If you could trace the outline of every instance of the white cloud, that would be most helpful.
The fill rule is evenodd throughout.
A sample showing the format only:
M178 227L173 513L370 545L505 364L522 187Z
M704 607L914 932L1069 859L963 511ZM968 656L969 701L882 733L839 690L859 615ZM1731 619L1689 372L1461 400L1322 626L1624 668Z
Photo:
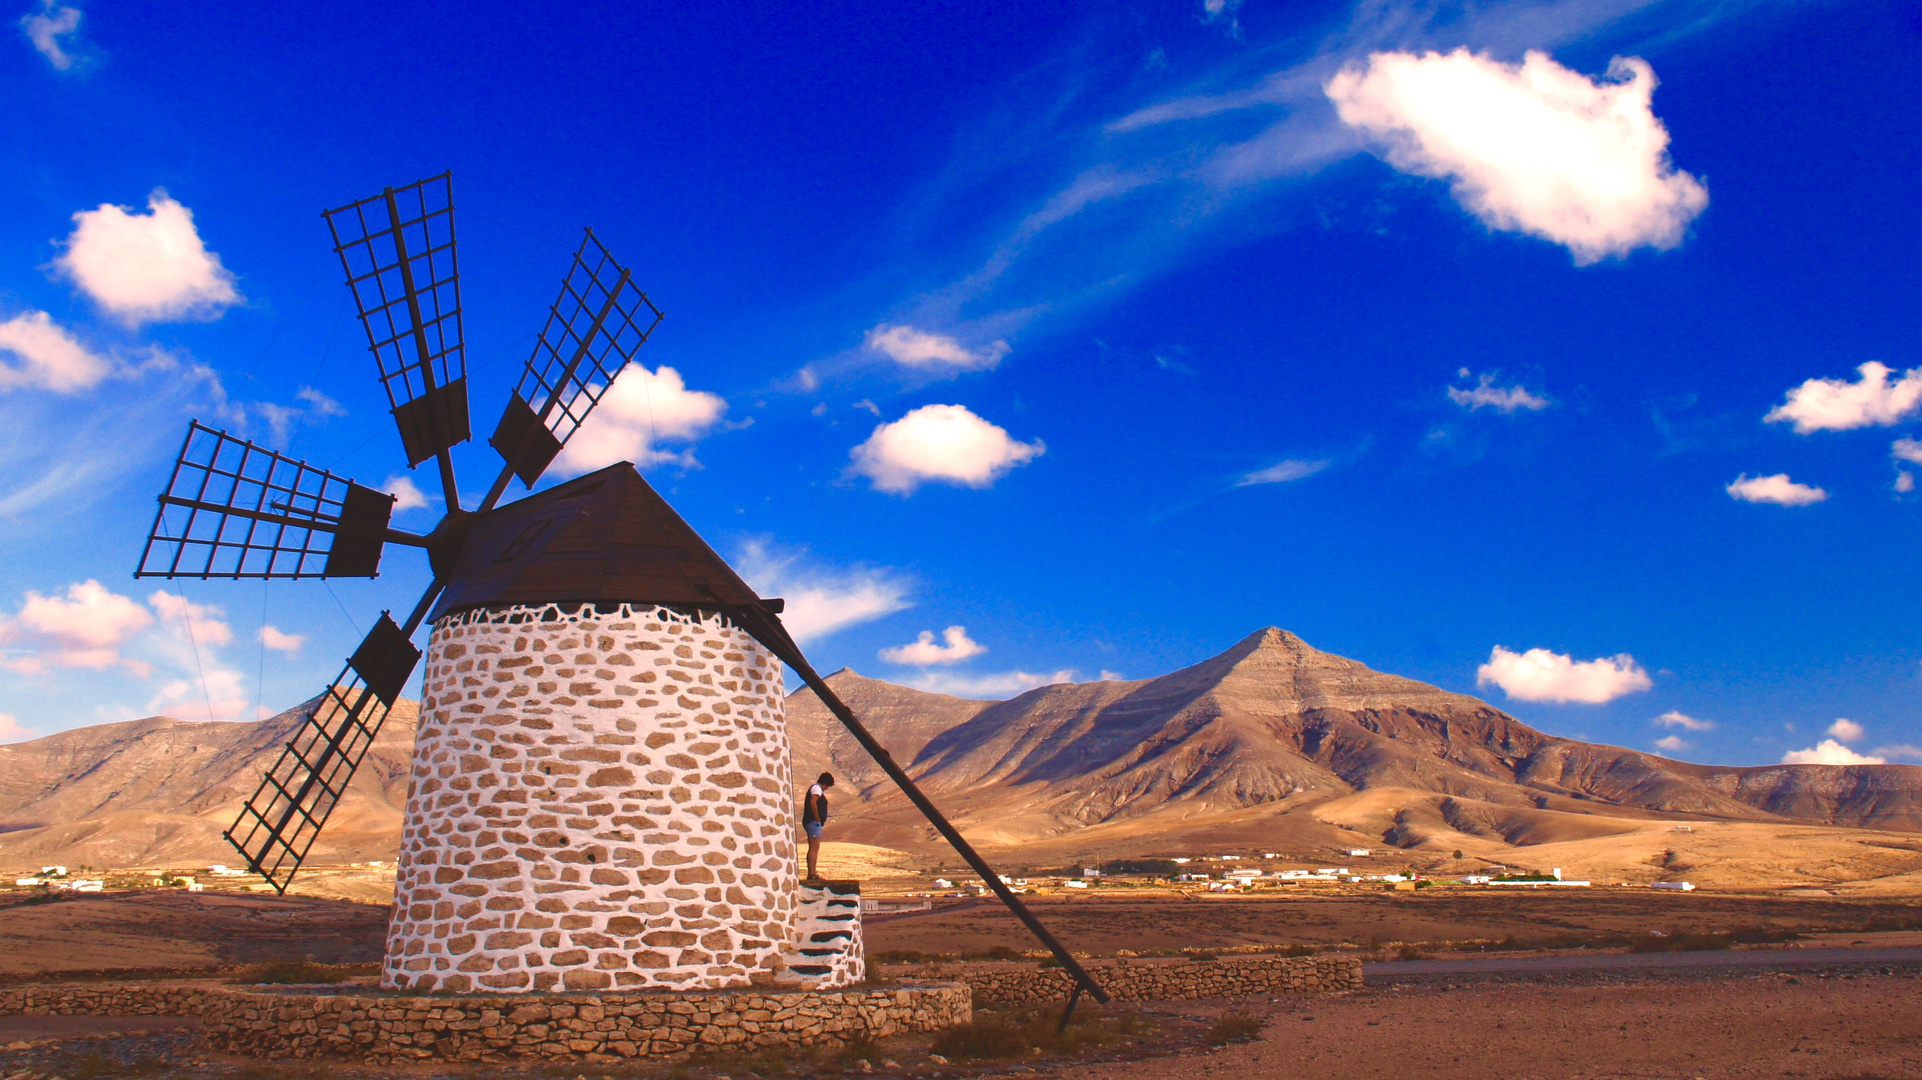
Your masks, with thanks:
M1793 507L1813 504L1826 500L1830 495L1823 489L1794 482L1785 473L1750 478L1744 473L1735 481L1727 485L1725 490L1734 499L1756 503L1766 503Z
M385 482L384 491L397 497L392 511L397 514L411 510L431 507L432 501L429 496L421 490L411 477L404 474L389 477Z
M1858 379L1853 382L1836 379L1812 378L1788 392L1785 402L1764 415L1765 422L1792 422L1795 433L1806 434L1822 430L1843 431L1869 426L1891 426L1915 414L1922 406L1922 368L1908 369L1895 383L1889 383L1890 368L1873 360L1858 366Z
M44 311L32 311L14 317L0 324L0 354L11 354L14 363L0 362L0 390L29 387L70 394L93 387L109 375L112 369L108 361L89 351Z
M1674 752L1689 749L1690 744L1677 735L1670 735L1657 740L1654 745L1657 749L1667 752Z
M1877 765L1887 763L1883 757L1859 754L1833 739L1825 739L1814 747L1785 753L1781 760L1781 764L1806 765Z
M1894 490L1899 493L1907 493L1915 490L1915 482L1913 474L1906 470L1899 470L1894 485Z
M4 666L27 674L43 674L55 668L88 668L97 670L120 666L143 676L152 669L143 662L124 657L120 650L154 622L154 615L133 599L113 593L92 579L69 586L64 598L28 591L20 611L12 617L0 617L0 646L24 654L4 660Z
M67 71L73 67L77 58L71 50L72 42L63 43L61 39L77 35L83 12L73 7L56 5L53 0L40 0L38 7L19 20L19 25L34 46L56 70Z
M1239 39L1241 34L1241 29L1238 19L1238 12L1244 0L1202 0L1202 21L1204 25L1221 25L1230 36Z
M908 579L892 570L862 566L841 570L805 564L805 551L776 551L762 541L746 543L734 566L741 575L762 597L781 597L786 603L780 620L798 643L820 638L852 625L871 621L910 607Z
M1449 54L1373 53L1365 66L1347 66L1323 87L1343 122L1383 141L1389 163L1408 173L1452 180L1455 199L1491 227L1538 236L1568 247L1580 265L1648 246L1665 250L1680 245L1689 222L1707 206L1708 190L1691 175L1674 169L1667 156L1669 135L1650 109L1656 78L1645 60L1616 57L1602 82L1560 66L1545 53L1530 50L1521 65L1507 65L1460 48Z
M1043 442L1023 443L1011 438L1006 431L959 405L930 405L911 411L899 420L877 426L867 441L851 450L852 472L869 477L875 490L902 495L912 494L925 481L938 481L984 489L1011 470L1046 452Z
M1479 384L1471 388L1448 387L1446 393L1451 401L1471 411L1487 407L1510 415L1518 409L1537 411L1547 408L1552 402L1545 397L1533 394L1519 384L1509 387L1497 387L1494 374L1483 373L1479 378Z
M1838 718L1824 733L1844 742L1854 742L1863 738L1866 732L1863 726L1845 718Z
M304 644L307 636L284 632L269 624L261 627L259 631L259 639L265 648L291 654L299 651Z
M979 348L970 349L954 337L920 330L912 326L881 324L870 330L865 339L865 347L910 368L960 371L993 369L1010 350L1006 341L997 340Z
M1535 702L1602 704L1633 692L1649 690L1653 683L1645 671L1627 654L1579 662L1566 655L1535 647L1519 654L1498 645L1492 651L1489 661L1477 669L1477 686L1496 684L1512 699Z
M1908 437L1902 437L1892 444L1891 453L1893 458L1915 464L1922 464L1922 443Z
M586 473L624 460L643 467L674 461L685 467L696 467L690 447L677 453L656 448L658 443L692 444L720 424L728 407L724 398L708 392L689 390L677 369L663 365L653 372L636 363L623 370L558 458L555 467L564 474Z
M1679 728L1692 732L1704 732L1715 729L1715 724L1711 721L1692 717L1678 711L1672 710L1656 718L1653 722L1667 728Z
M219 256L207 250L196 230L191 211L157 188L148 198L148 214L131 213L127 208L108 204L72 215L77 227L67 240L64 252L54 260L54 266L104 309L131 324L217 318L225 309L242 301L233 275L222 266Z
M1331 460L1303 460L1289 459L1268 467L1250 472L1237 481L1236 486L1249 486L1298 480L1322 471L1331 464Z
M15 742L35 738L34 734L18 722L16 718L8 714L0 713L0 743Z
M976 698L1007 698L1042 686L1074 682L1079 673L1074 669L1063 669L1055 672L1043 674L1018 671L970 676L943 672L926 672L908 681L906 685L929 692Z
M193 677L176 679L164 684L148 702L146 708L150 714L172 715L179 719L230 720L247 712L248 699L242 688L242 675L234 670L211 662L195 672Z
M1893 759L1905 759L1913 761L1922 761L1922 747L1909 744L1894 744L1886 746L1878 747L1871 752L1877 756Z
M943 631L944 644L937 644L932 631L921 631L915 642L906 645L881 649L878 655L880 659L893 664L922 667L953 664L987 652L986 648L969 638L963 626L953 625Z

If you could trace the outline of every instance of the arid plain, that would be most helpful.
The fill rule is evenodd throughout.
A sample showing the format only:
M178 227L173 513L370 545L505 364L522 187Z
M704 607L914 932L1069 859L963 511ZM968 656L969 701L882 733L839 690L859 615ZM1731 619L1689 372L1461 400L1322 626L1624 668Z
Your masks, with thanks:
M1907 766L1704 766L1544 735L1481 701L1368 669L1269 628L1205 663L1157 679L1047 687L1003 703L943 697L839 672L829 680L1006 876L1023 878L1032 907L1075 951L1104 965L1157 956L1197 963L1248 953L1335 951L1366 960L1367 988L1338 996L1118 1005L1085 1030L1108 1035L960 1061L910 1039L851 1058L833 1053L752 1067L770 1071L969 1075L1015 1071L1068 1076L1549 1076L1922 1076L1910 1026L1922 964L1922 771ZM382 947L415 712L406 704L390 720L293 891L282 898L250 878L208 878L207 864L235 861L219 834L298 714L252 724L187 724L164 718L95 727L0 749L0 864L19 871L61 862L107 881L97 895L14 890L0 901L0 979L11 981L123 976L241 979L275 961L326 965L334 978L367 978ZM930 900L930 910L870 917L866 942L878 979L938 976L959 964L1034 965L1042 954L994 898L970 894L970 874L805 691L788 703L797 776L827 769L841 777L823 873L862 880L867 895ZM151 1058L160 1073L243 1075L250 1065L193 1050L191 1033L132 1035L110 1023L86 1043L21 1017L4 1021L0 1076L47 1076ZM1167 878L1171 865L1190 873L1342 867L1354 881L1266 879L1230 892ZM1519 888L1458 883L1462 877L1552 868L1592 886ZM206 891L153 887L154 877L197 874ZM710 1075L740 1075L741 1061L694 1063ZM1075 889L1065 880L1098 865L1112 874ZM1428 884L1398 890L1379 878L1413 872ZM1656 881L1691 883L1693 891L1649 889ZM1112 873L1134 862L1155 873ZM1221 1037L1223 1016L1244 1026Z

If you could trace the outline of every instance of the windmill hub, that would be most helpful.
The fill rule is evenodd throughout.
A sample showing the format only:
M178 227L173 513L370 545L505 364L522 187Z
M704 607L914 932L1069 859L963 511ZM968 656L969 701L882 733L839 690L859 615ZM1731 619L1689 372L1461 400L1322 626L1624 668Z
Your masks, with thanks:
M457 509L449 511L426 537L426 545L431 569L437 579L444 580L450 577L458 561L476 516L471 512Z

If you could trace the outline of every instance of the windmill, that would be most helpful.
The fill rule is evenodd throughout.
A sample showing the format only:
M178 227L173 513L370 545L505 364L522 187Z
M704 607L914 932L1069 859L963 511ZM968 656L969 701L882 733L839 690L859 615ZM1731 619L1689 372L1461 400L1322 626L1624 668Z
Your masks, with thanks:
M794 962L809 898L796 899L791 794L778 662L791 667L1076 981L1072 996L1108 997L899 767L808 662L779 619L782 601L760 598L626 462L502 503L514 478L530 492L663 318L590 228L582 238L524 370L489 440L503 466L478 506L463 508L450 451L471 437L450 173L324 211L410 467L436 463L446 513L428 533L393 528L394 497L227 433L191 421L135 576L249 579L375 577L388 544L425 550L433 580L400 623L386 610L321 694L225 835L254 871L285 892L423 655L411 640L425 621L432 627L384 985L419 988L517 990L643 985L742 985L784 950Z

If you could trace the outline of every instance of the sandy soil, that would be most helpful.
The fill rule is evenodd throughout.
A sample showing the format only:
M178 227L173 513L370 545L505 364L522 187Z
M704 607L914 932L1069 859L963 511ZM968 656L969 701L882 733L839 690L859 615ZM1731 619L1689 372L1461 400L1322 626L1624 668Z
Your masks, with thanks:
M1803 932L1806 945L1905 945L1922 941L1922 902L1782 894L1659 893L1642 890L1503 892L1431 889L1416 893L1354 892L1339 895L1249 896L1034 897L1032 908L1072 950L1096 955L1300 944L1394 948L1397 943L1496 941L1512 936L1526 943L1572 944L1569 935L1658 929L1672 933L1767 927ZM381 955L388 907L337 898L149 889L0 907L0 977L42 972L205 967L276 960L311 960L323 963L375 963ZM1025 950L1038 947L1000 903L989 897L919 915L869 918L868 952L968 953L1003 945Z
M1872 919L1922 929L1922 905L1912 899L1896 900L1795 896L1782 893L1673 893L1631 889L1512 891L1431 889L1413 893L1351 891L1343 894L1251 895L1033 897L1025 898L1041 920L1074 951L1109 956L1121 948L1147 952L1259 945L1376 945L1514 938L1539 941L1598 932L1699 932L1764 927L1858 939ZM1024 949L1035 947L1015 918L991 898L919 915L869 920L866 939L870 955L896 950L937 954L983 951L998 944Z
M1848 1078L1913 1077L1922 1071L1922 985L1913 975L1759 974L1735 980L1697 977L1612 985L1545 985L1526 983L1471 987L1385 987L1308 1002L1267 1002L1251 1010L1268 1022L1258 1041L1133 1062L1071 1066L1046 1072L1067 1080L1267 1080L1274 1077L1357 1080L1475 1077L1514 1080L1633 1077L1720 1080L1772 1077Z
M198 968L276 960L310 960L322 963L358 963L379 961L389 908L337 900L277 896L258 893L189 893L179 890L137 890L124 893L100 893L46 903L16 904L0 909L0 976L21 976L39 972Z

